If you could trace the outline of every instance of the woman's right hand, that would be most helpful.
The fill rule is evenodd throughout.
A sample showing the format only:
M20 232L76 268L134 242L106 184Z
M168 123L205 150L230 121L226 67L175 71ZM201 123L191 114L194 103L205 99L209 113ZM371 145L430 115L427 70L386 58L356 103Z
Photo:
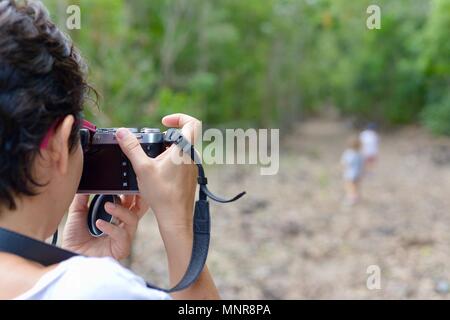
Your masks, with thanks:
M151 158L146 155L136 137L129 130L122 128L117 131L117 139L122 150L130 161L136 174L141 197L145 204L150 205L156 217L161 230L187 228L192 229L193 208L197 183L198 168L185 153L181 154L178 146L173 145L156 158ZM182 134L193 144L201 126L199 120L184 114L174 114L163 118L162 123L168 127L181 128ZM173 158L183 156L186 161L174 163Z
M149 158L144 152L135 136L126 129L118 129L117 138L122 150L131 162L138 180L138 184L143 205L149 204L155 214L167 254L171 287L176 285L180 281L186 270L191 256L193 236L193 208L197 183L198 168L191 160L190 157L180 150L178 146L173 145L155 159ZM198 280L185 290L171 294L176 299L219 299L220 297L206 265ZM183 114L176 114L165 117L162 121L165 126L175 128L181 128L182 134L193 144L201 128L199 120ZM172 161L181 155L184 161Z

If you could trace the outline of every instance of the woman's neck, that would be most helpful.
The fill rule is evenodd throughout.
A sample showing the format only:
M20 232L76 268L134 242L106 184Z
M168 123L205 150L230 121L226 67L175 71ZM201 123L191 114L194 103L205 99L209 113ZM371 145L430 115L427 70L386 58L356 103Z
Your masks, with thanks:
M54 214L51 213L56 210L48 205L53 201L43 201L42 194L34 197L25 197L16 201L17 206L16 210L10 210L3 208L0 212L0 227L19 233L38 240L45 241L56 229L58 225L58 221L55 221Z

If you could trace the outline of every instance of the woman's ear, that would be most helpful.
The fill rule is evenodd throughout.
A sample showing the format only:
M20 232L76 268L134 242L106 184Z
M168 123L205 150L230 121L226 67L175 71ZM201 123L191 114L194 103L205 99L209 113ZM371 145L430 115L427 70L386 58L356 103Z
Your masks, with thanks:
M57 128L55 128L55 132L50 142L49 149L51 157L55 164L57 169L61 175L65 175L68 171L69 159L69 138L71 134L75 120L73 115L69 115L65 117Z

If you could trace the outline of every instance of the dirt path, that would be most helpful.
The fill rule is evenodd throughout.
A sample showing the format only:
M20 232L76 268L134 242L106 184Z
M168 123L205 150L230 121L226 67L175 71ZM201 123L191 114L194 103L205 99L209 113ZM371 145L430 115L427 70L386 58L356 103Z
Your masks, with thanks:
M342 189L339 168L339 159L347 138L352 132L344 123L331 120L315 120L301 125L298 131L282 144L280 173L275 176L260 176L258 167L220 166L208 170L212 190L231 195L243 189L249 193L245 200L229 205L212 205L213 219L213 237L209 265L224 298L252 299L261 298L433 298L450 297L446 292L450 275L450 139L436 139L415 128L409 128L382 136L381 158L375 171L365 179L363 187L363 202L352 208L342 206ZM167 279L163 249L153 218L149 215L141 225L133 257L132 268L149 279ZM368 265L378 265L381 269L381 290L368 290L366 286ZM437 285L442 292L435 291Z

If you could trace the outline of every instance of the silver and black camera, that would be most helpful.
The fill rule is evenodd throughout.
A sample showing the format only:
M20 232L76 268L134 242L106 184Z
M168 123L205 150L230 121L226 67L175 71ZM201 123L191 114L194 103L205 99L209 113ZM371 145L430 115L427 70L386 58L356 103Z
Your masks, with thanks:
M116 139L116 128L96 128L95 131L86 129L80 129L80 135L84 156L84 162L83 171L80 184L78 189L78 193L91 194L106 194L110 195L121 194L129 194L138 193L138 186L135 173L130 162L121 149ZM153 128L144 128L140 130L133 128L128 129L133 133L140 142L143 149L149 157L155 158L165 150L164 135L159 129Z

